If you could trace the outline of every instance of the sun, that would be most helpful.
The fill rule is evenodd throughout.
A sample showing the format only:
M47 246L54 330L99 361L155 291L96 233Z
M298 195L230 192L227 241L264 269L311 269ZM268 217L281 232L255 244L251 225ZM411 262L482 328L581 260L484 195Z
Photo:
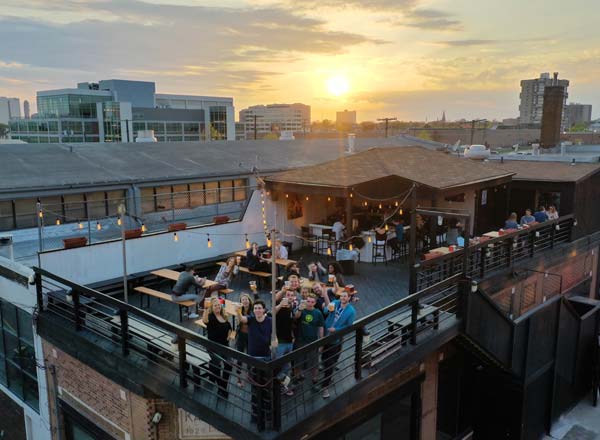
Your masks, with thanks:
M334 76L327 79L326 84L328 92L332 95L336 96L340 96L345 94L349 91L350 85L348 80L346 77L337 75L339 76Z

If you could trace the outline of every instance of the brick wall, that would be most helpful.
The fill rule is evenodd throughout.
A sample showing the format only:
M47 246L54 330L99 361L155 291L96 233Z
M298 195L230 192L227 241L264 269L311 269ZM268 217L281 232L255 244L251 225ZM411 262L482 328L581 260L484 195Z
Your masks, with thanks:
M55 431L53 438L57 438L56 429L59 425L56 415L55 402L56 394L55 383L58 388L58 398L64 401L74 408L80 414L111 435L116 439L123 440L132 439L153 439L149 422L151 407L148 400L124 389L108 379L52 345L44 341L43 345L44 355L47 360L47 374L49 398L51 408L52 424Z

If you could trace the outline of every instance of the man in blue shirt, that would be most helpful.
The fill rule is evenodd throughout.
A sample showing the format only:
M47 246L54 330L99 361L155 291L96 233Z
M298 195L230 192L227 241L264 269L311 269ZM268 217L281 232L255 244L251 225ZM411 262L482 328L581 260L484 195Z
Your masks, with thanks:
M548 216L547 214L544 206L540 206L538 211L534 213L534 217L536 222L540 223L544 222L548 220Z
M350 303L350 299L349 295L346 291L342 291L339 296L339 300L330 301L327 295L324 296L325 304L324 311L325 317L325 327L326 335L330 335L352 325L354 321L356 313L354 308ZM342 338L333 338L332 341L323 346L322 356L321 356L324 367L324 375L322 397L326 399L330 397L328 389L331 381L334 370L340 356L342 347Z
M535 218L532 214L532 210L530 209L526 209L525 211L525 215L521 217L520 223L521 225L525 225L533 222L537 220Z

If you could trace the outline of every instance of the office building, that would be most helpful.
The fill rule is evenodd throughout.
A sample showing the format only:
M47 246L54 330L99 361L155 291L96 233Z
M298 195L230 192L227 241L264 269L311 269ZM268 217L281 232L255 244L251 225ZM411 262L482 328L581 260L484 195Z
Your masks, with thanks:
M546 86L556 85L563 86L565 90L563 107L566 106L566 101L568 97L568 92L569 80L564 79L558 80L558 72L552 77L547 73L541 73L539 78L524 80L521 81L521 89L519 110L520 114L519 118L521 126L528 127L534 127L539 128L542 122L544 91ZM562 121L562 130L566 126L565 115L563 110Z
M336 126L344 125L345 126L352 126L356 124L357 122L356 111L351 111L345 110L340 112L336 112Z
M23 104L24 116L25 119L29 119L31 117L30 108L30 104L28 100L24 100Z
M37 92L38 115L32 119L14 118L10 121L11 137L31 143L62 142L133 142L138 130L154 130L158 142L172 141L235 140L234 111L232 98L155 94L155 82L120 80L111 79L92 83L86 82L78 83L77 88L42 91Z
M309 129L311 121L311 107L307 105L299 103L292 104L281 104L259 105L249 107L239 112L239 122L246 124L246 135L248 139L256 138L261 138L268 134L273 133L278 134L283 131L295 133L301 133L305 132Z
M569 128L579 124L590 124L592 117L592 105L586 104L570 103L565 107L566 115L566 127Z
M0 97L0 124L7 124L11 118L17 118L21 116L20 109L20 102L19 98L14 98Z

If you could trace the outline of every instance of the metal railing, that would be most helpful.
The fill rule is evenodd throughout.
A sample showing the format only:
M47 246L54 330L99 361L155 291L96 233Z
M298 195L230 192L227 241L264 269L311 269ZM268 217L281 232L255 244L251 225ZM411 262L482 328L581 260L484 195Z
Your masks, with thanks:
M110 343L119 346L124 363L128 360L156 383L157 376L168 384L175 384L177 394L183 393L206 407L215 408L219 404L219 413L229 421L254 432L287 430L318 411L328 402L321 397L325 387L333 398L368 380L373 372L410 353L415 346L434 339L443 331L455 327L458 322L461 282L457 275L394 303L329 336L302 347L276 360L264 361L211 341L196 333L102 293L82 286L35 267L39 314L59 319L52 324L67 327L96 344ZM295 395L289 396L282 393L284 374L295 378L291 385ZM176 346L170 342L175 335L178 339ZM234 386L239 381L246 386ZM310 379L316 373L316 382ZM307 378L300 382L302 374Z
M572 240L572 231L575 221L573 215L567 215L555 220L548 221L520 230L487 240L478 242L470 241L468 260L468 275L474 278L481 279L491 272L504 268L512 267L514 263L533 257L558 245ZM446 255L419 262L415 267L417 278L417 289L422 289L463 271L464 257L464 248Z
M53 204L38 204L42 214L38 223L37 246L31 246L33 256L35 251L45 251L61 249L65 246L63 239L74 238L85 238L87 245L122 238L117 207L122 203L126 205L127 213L124 219L126 229L143 229L144 233L166 232L172 223L185 223L189 227L214 224L215 217L228 217L228 222L242 219L256 186L221 188L207 190L187 191L146 196L105 199L98 201L88 201ZM32 216L39 217L36 212Z

